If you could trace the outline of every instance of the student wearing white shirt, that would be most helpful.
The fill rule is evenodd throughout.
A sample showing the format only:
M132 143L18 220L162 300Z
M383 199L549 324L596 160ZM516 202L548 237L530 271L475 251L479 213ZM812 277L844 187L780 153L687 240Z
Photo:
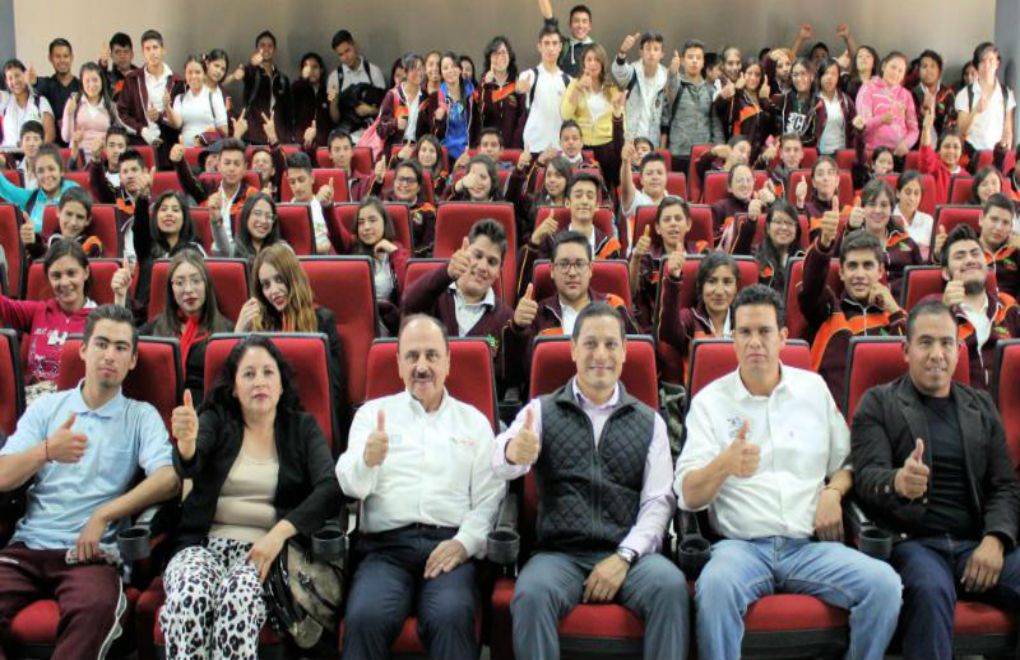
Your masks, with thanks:
M44 142L52 142L56 136L56 121L50 105L46 98L35 93L29 84L25 66L15 58L5 63L3 72L7 91L0 90L0 117L2 124L0 147L18 147L21 128L26 122L36 121L44 125L45 137Z
M557 29L547 25L539 32L538 50L541 56L541 63L537 67L524 71L518 78L517 91L527 98L528 115L524 126L523 141L528 147L532 154L536 155L550 147L557 147L559 143L559 131L563 120L560 111L562 98L570 79L556 64L562 49L562 41Z
M997 74L1001 61L1000 50L991 42L984 42L975 49L972 61L977 70L977 79L957 94L955 104L958 115L958 126L961 133L975 150L990 150L1000 143L1008 149L1013 145L1014 127L1013 115L1016 105L1014 94L998 80Z
M931 238L934 221L933 216L918 209L923 195L922 187L923 175L915 170L908 170L899 175L897 182L897 203L892 216L902 218L902 222L910 237L918 246L923 260L928 261L931 251Z
M187 89L173 99L172 107L167 109L168 124L181 131L181 144L190 145L202 144L199 139L205 132L216 131L221 135L227 135L229 127L227 114L222 94L216 94L206 84L206 74L201 58L190 55L185 64L185 77Z
M662 112L667 103L667 97L672 95L672 90L666 90L669 79L667 69L661 63L663 52L663 35L657 31L626 36L612 64L612 75L618 86L628 92L626 108L626 137L629 141L639 137L648 139L653 145L660 142ZM640 60L629 64L625 58L640 37Z
M901 580L889 565L844 546L841 501L853 483L849 462L849 432L822 378L811 372L779 365L779 355L787 336L780 297L767 286L756 284L741 291L734 303L734 340L739 369L712 382L695 397L687 421L687 441L677 462L674 486L681 509L692 511L708 510L710 525L723 539L712 546L712 556L696 583L698 652L705 660L739 658L747 608L757 600L778 591L809 594L849 612L850 638L846 658L882 658L896 628L901 599Z
M332 179L315 191L312 163L308 155L303 152L296 152L286 157L286 176L293 196L289 203L308 205L314 234L314 249L317 254L328 254L331 248L331 244L324 215L324 207L333 205L334 193Z
M480 649L474 633L477 592L473 559L484 555L486 538L506 488L488 465L493 449L493 432L489 421L476 409L451 397L444 386L451 365L446 330L436 319L420 314L405 318L398 338L398 369L407 389L401 393L366 402L357 412L350 431L348 449L337 462L336 473L345 495L362 500L361 535L354 549L357 567L347 602L343 648L347 660L386 658L409 613L415 612L430 658L476 658Z
M517 658L559 658L558 622L579 603L620 603L645 620L644 658L686 658L690 615L687 583L683 573L658 551L676 504L670 488L671 460L665 423L655 411L629 394L620 382L626 355L626 328L623 316L606 303L593 303L580 312L572 331L571 352L577 375L555 392L531 401L496 442L492 457L493 470L503 479L513 480L533 470L539 499L536 551L521 570L512 603L514 651Z

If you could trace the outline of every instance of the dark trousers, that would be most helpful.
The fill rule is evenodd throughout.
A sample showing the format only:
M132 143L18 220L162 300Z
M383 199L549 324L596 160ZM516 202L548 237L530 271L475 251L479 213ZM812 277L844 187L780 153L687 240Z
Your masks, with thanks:
M13 618L23 609L36 600L54 598L58 601L61 613L52 660L90 660L104 658L113 642L120 633L119 620L126 606L120 576L114 568L106 564L69 565L64 562L65 550L32 550L19 543L0 550L0 635L8 636ZM7 657L0 647L0 660Z
M474 564L469 560L452 571L428 580L422 579L429 554L443 541L452 538L458 530L410 526L382 533L362 535L353 549L357 565L347 602L342 655L345 660L382 659L391 657L390 649L408 617L413 614L418 617L418 630L432 658L455 658L469 660L478 657L479 650L475 632L475 621L478 598Z
M1016 549L1006 553L998 584L983 594L965 594L960 583L968 561L978 544L974 541L955 540L945 535L902 542L894 547L890 561L899 573L904 587L904 603L901 611L902 655L904 659L950 660L953 656L953 622L958 589L970 599L980 599L1012 611L1020 610L1020 550Z

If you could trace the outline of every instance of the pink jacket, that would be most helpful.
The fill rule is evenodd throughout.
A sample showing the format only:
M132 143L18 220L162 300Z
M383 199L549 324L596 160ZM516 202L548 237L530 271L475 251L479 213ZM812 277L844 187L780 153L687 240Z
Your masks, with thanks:
M866 119L864 138L867 149L872 150L878 147L887 147L893 149L903 140L912 148L919 138L919 130L913 97L909 90L901 85L890 87L880 78L874 77L861 87L856 100L857 113ZM893 113L893 121L888 124L884 123L882 116L889 112Z
M80 311L67 315L53 297L45 301L28 301L16 300L0 295L0 321L6 326L24 333L29 333L27 361L28 366L26 378L30 382L56 379L59 371L60 353L64 342L69 334L84 332L87 317L96 305L89 299Z

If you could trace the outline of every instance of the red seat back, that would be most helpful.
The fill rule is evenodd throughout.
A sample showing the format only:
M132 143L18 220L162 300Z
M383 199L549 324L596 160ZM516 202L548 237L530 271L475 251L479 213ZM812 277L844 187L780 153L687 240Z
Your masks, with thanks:
M199 175L199 183L207 189L216 189L221 185L222 175L217 173L203 173ZM254 171L246 171L243 176L243 181L258 190L262 190L259 174Z
M904 269L900 305L908 311L924 298L932 294L939 294L943 291L945 283L940 266L909 266Z
M801 310L797 293L798 287L803 280L803 258L794 258L787 263L787 275L785 300L786 304L786 324L790 338L800 338L807 339L808 326ZM842 282L839 278L839 260L834 258L830 260L827 284L838 295L842 295Z
M539 337L534 340L532 355L531 376L529 397L533 399L552 392L566 384L577 373L570 351L570 337L552 337ZM658 390L654 343L650 336L643 335L630 335L627 339L626 358L620 379L629 393L655 410L659 408Z
M856 151L851 148L836 150L835 159L838 169L851 171L856 161ZM801 165L805 165L803 161Z
M297 255L308 255L315 254L315 242L314 233L309 205L301 204L278 204L276 208L281 238L288 243Z
M273 344L277 347L292 370L303 410L314 416L327 441L327 445L331 450L337 439L333 437L334 411L330 394L328 366L328 349L326 337L320 333L269 333ZM245 335L235 334L215 334L208 341L205 357L204 390L208 397L217 379L224 370L225 363L231 351Z
M512 170L508 169L497 169L498 183L495 188L499 198L505 197L507 182ZM464 177L467 172L466 168L459 168L454 172L452 181L449 185L452 187Z
M205 263L208 268L220 311L224 316L232 321L236 321L241 308L250 296L247 263L244 259L222 258L207 258ZM166 306L167 280L170 262L169 258L154 261L151 275L150 296L148 314L150 320L158 316Z
M623 299L627 310L632 308L632 301L629 280L628 261L620 259L611 260L597 260L593 262L590 287L595 291L606 294L613 294ZM542 300L555 294L556 289L551 274L551 264L549 260L538 260L534 266L532 278L535 289L535 300Z
M972 204L973 192L973 177L968 174L963 175L953 175L950 181L949 200L949 204L966 205Z
M994 389L999 412L1005 431L1007 443L1014 466L1020 464L1020 380L1017 376L1020 372L1020 338L998 342L997 352Z
M24 252L20 238L21 212L12 204L0 203L0 244L3 248L7 264L6 273L8 287L5 293L12 297L20 297L22 291L23 277L25 265Z
M366 383L366 364L364 358L368 353L376 332L376 305L371 262L368 257L351 257L321 256L317 257L300 257L300 263L308 278L316 303L330 309L335 315L338 333L343 347L344 376L349 403L359 404L365 399Z
M800 227L799 249L806 250L810 244L810 226L806 215L798 215L798 220ZM752 244L750 255L764 242L766 223L766 216L762 215L757 219L755 235ZM747 214L738 214L735 219L740 223L744 222L747 218Z
M855 192L851 172L841 169L837 171L839 179L837 189L841 208L854 204ZM801 180L807 181L808 187L809 198L813 187L812 182L811 169L799 169L791 172L787 191L788 201L792 204L796 204L796 188Z
M340 169L330 168L313 169L313 193L317 193L321 187L332 181L334 193L333 202L338 203L348 202L348 185L346 172ZM282 179L280 200L292 201L293 193L291 189L285 172Z
M87 171L73 170L65 170L63 173L63 178L76 184L81 187L91 195L90 176Z
M143 158L145 162L145 166L148 171L157 166L155 153L152 147L148 145L131 145L130 148L135 149Z
M921 183L922 189L922 197L919 206L919 210L930 215L934 215L936 206L935 193L936 184L934 178L931 174L923 174ZM897 182L900 175L894 174L887 174L877 177L887 183L893 191L897 191ZM916 169L908 166L906 170Z
M196 170L200 167L199 157L206 147L196 146L191 146L189 147L185 147L183 160L194 170Z
M452 256L461 246L463 238L467 236L472 225L477 221L484 218L492 218L501 225L507 235L507 249L503 264L500 286L504 289L504 299L512 307L515 303L513 287L517 273L516 264L516 222L513 204L506 202L478 203L472 202L447 202L439 206L437 213L433 256L443 258Z
M20 187L22 186L21 175L19 171L15 170L4 169L0 171L0 175L4 176L9 181L15 185Z
M690 205L690 212L691 227L685 239L689 242L706 241L711 246L714 240L711 207L703 205ZM638 208L636 216L634 235L639 237L643 234L645 225L651 225L651 234L654 238L658 238L655 222L658 206L647 206Z
M908 368L903 351L905 338L899 337L862 337L852 337L847 355L845 397L843 408L847 420L852 420L858 403L868 389L894 380L907 372ZM967 348L961 345L958 351L959 358L952 380L969 385L969 356Z
M801 167L806 168L812 168L817 161L819 155L816 147L803 147L803 156L801 162Z
M100 304L110 304L114 302L114 297L111 285L113 276L122 264L120 260L114 259L97 258L89 260L90 276L90 288L85 296ZM45 274L42 261L35 261L29 268L27 281L26 300L44 301L54 296L49 281Z
M696 144L692 146L687 175L689 198L690 203L701 203L703 195L702 191L703 187L703 183L697 169L697 164L703 154L713 148L715 144Z
M155 407L169 430L172 412L181 400L184 384L179 343L176 338L156 337L139 337L137 362L134 369L129 372L123 384L123 393L127 398L148 402ZM82 339L79 334L67 339L62 348L60 356L60 370L57 381L57 389L62 390L74 388L85 375L85 367L79 352Z
M915 170L919 170L920 158L918 150L911 150L906 154L903 171Z
M410 228L409 209L408 205L396 202L386 202L385 206L393 224L397 241L408 250L412 249L412 236ZM332 212L325 215L330 236L336 236L339 232L338 228L341 223L353 237L356 237L355 221L358 203L345 203L332 205Z
M190 207L189 212L198 237L206 254L211 256L213 247L213 236L210 212L209 207Z
M441 146L441 155L442 169L448 172L451 170L448 148L445 146ZM389 159L392 160L396 157L403 146L402 144L391 145Z
M934 246L936 237L940 226L945 228L947 235L959 224L967 224L980 236L980 227L979 222L981 215L981 210L980 206L960 205L939 205L936 210L934 217L933 230L930 245Z
M498 411L491 348L485 340L476 338L454 338L450 337L450 370L445 385L450 394L455 398L476 408L488 418L494 429L498 429ZM366 401L402 392L406 388L398 373L398 345L396 339L378 339L371 345L367 359Z
M413 258L408 260L407 266L404 277L404 284L405 290L418 280L439 268L446 269L449 263L449 259L441 258ZM503 291L501 287L495 285L494 292L497 300L502 300Z
M686 174L681 172L672 172L667 169L666 191L668 195L677 196L687 199L688 195ZM641 176L639 172L632 173L632 181L637 189L642 189L641 182Z
M504 148L501 153L498 160L500 162L504 162L516 164L518 161L523 150L518 148ZM478 155L478 148L473 148L468 150L469 156L473 158L474 156Z
M728 194L728 186L729 172L721 171L709 171L706 176L703 186L702 200L704 204L711 205L717 201L725 198ZM754 170L753 172L755 179L754 189L758 190L763 187L768 180L768 172L761 170Z
M422 170L423 180L423 193L427 202L431 204L436 204L435 193L433 186L431 173L427 170ZM392 191L395 178L396 169L388 169L385 174L382 188L385 197L385 191Z
M734 371L739 367L732 338L711 338L709 339L696 339L692 347L688 373L689 393L691 398L716 379ZM806 370L811 370L810 347L806 341L797 339L789 339L780 354L780 361L783 365Z
M569 224L571 215L569 208L543 206L538 209L535 222L536 227L551 214L556 218L558 225L558 232L565 231ZM599 208L595 212L593 220L593 224L601 231L605 234L611 236L615 235L615 216L611 210L603 208Z
M18 333L14 330L6 328L0 328L0 431L9 436L14 432L18 420L24 411L25 403L21 365L20 348Z
M92 217L90 233L98 238L102 244L102 256L106 258L115 258L121 255L120 237L118 230L117 208L113 205L94 204L92 208ZM58 206L47 206L44 210L42 237L47 241L59 228Z
M978 152L977 157L976 171L988 166L994 165L994 150L983 150ZM1016 164L1016 152L1012 149L1005 152L1001 172L1010 172Z
M180 183L176 171L156 171L151 187L151 196L154 199L167 190L175 190L180 192L184 192L183 188Z

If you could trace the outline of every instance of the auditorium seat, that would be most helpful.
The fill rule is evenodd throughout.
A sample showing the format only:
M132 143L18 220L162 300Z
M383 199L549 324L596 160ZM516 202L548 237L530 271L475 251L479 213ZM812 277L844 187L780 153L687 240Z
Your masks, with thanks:
M705 205L693 204L689 206L691 226L685 239L686 243L705 241L710 248L714 245L714 228L711 207ZM656 237L655 221L658 210L658 206L645 206L639 208L636 213L634 236L639 237L643 234L645 225L651 225L651 236Z
M842 169L837 171L839 180L837 186L841 209L853 205L855 201L855 192L851 172ZM797 169L790 173L789 184L786 191L788 200L791 204L796 204L796 188L801 180L807 181L808 187L808 196L810 197L812 186L812 173L811 169Z
M309 206L304 204L277 204L276 209L281 238L289 244L297 256L315 254L315 241L313 225Z
M948 235L955 227L961 224L967 224L980 236L979 220L981 216L981 210L979 206L952 204L954 205L941 205L937 207L932 228L932 237L929 244L934 247L936 238L940 227L944 227Z
M498 192L497 198L504 198L506 193L507 182L512 172L510 169L497 169L498 183L496 189ZM466 168L458 168L454 172L449 184L449 189L453 191L453 186L463 178L467 172Z
M117 270L123 265L119 259L94 258L89 260L90 277L89 282L91 286L85 295L98 304L114 303L114 297L111 285L112 279ZM54 296L49 281L44 273L43 261L39 260L32 263L28 269L26 299L31 300L44 301Z
M534 398L553 391L566 383L577 371L570 352L570 338L562 336L535 337L533 342L531 376L529 398ZM626 358L621 376L621 380L629 393L658 410L658 396L654 342L649 335L628 335Z
M838 170L844 170L851 171L856 161L856 151L852 148L838 149L835 155L835 159ZM806 167L806 166L802 161L802 165Z
M444 258L451 257L462 245L463 238L467 236L473 224L479 220L487 218L494 220L502 226L507 236L507 249L500 278L504 293L504 300L512 307L515 303L515 294L513 288L517 276L516 259L517 242L516 235L516 219L513 205L508 202L447 202L440 205L437 213L435 230L434 257Z
M930 215L934 215L936 203L935 194L936 185L933 175L929 174L923 174L921 183L922 191L922 196L919 206L919 210ZM876 177L887 183L894 192L897 190L898 174L887 174ZM912 168L908 166L904 169L906 171L917 168Z
M348 185L346 172L342 170L330 167L331 168L313 168L313 194L317 194L321 187L325 186L329 181L333 181L333 203L348 203ZM286 172L282 178L280 199L290 202L293 197Z
M945 283L940 266L907 266L904 270L899 304L905 310L909 312L914 306L927 296L934 294L941 294L944 289Z
M6 169L0 169L0 175L4 176L9 181L15 185L20 187L22 184L21 176L20 172L16 170Z
M688 193L688 201L692 203L702 203L703 193L703 182L698 171L697 164L701 157L704 153L711 150L716 145L708 143L692 145L687 175Z
M118 227L118 212L115 205L96 204L92 205L92 221L87 233L96 236L102 243L102 257L107 258L116 258L122 255ZM58 206L49 206L44 209L42 238L47 242L51 236L59 230Z
M764 242L767 215L763 214L757 218L755 236L752 242L751 252L752 256L756 250ZM798 218L800 229L798 248L806 251L810 244L810 227L806 216L801 214ZM747 219L747 214L738 214L735 218L738 224L738 228Z
M9 436L14 432L17 423L25 409L25 397L19 337L17 331L7 328L0 328L0 432Z
M206 148L202 146L190 146L184 148L184 160L193 171L197 171L200 167L199 157Z
M614 259L610 260L597 260L592 263L591 281L590 285L593 290L605 294L613 294L623 299L627 310L632 309L632 300L629 279L628 261L623 259ZM534 283L534 300L540 301L556 293L555 285L552 279L551 264L549 260L542 259L535 262L531 281Z
M205 263L209 271L213 287L216 293L218 305L222 314L231 321L236 321L242 307L250 296L247 262L243 259L225 258L207 258ZM166 304L166 295L167 277L170 259L159 259L153 263L148 314L149 320L153 319L162 312Z
M995 165L995 159L994 150L980 150L977 155L977 162L974 171L979 171L985 167ZM1014 150L1010 149L1005 152L1001 169L1002 172L1010 172L1016 164L1016 154Z
M710 206L720 200L725 199L728 195L728 186L729 172L723 171L708 171L703 186L702 203ZM755 179L754 190L756 191L762 188L769 179L767 171L761 170L754 170L753 172Z
M195 228L198 239L202 246L207 256L212 256L213 244L213 236L210 212L208 207L190 207L189 213Z
M737 369L738 363L733 340L729 338L705 338L694 340L689 361L688 390L691 399L706 386L715 380ZM798 339L788 339L780 354L780 362L786 366L807 370L811 369L810 347L806 341Z
M571 216L570 208L562 207L540 206L537 211L534 223L536 227L542 222L551 214L556 218L558 225L557 232L565 231L569 225ZM613 236L616 234L615 227L615 216L611 209L599 208L594 212L593 224L601 231L608 236Z
M498 161L502 163L510 163L516 165L523 150L518 148L504 148L500 154ZM479 150L476 148L472 148L468 150L469 156L473 158L474 156L478 155Z
M11 297L17 298L21 296L24 280L25 259L20 237L21 212L13 205L5 203L0 203L0 244L3 248L7 263L6 270L7 283L3 293Z
M203 186L207 189L217 189L221 185L222 179L222 175L218 173L203 173L198 176L199 184ZM243 181L257 190L261 190L262 188L258 172L249 170L244 172Z
M334 237L341 233L339 227L343 226L353 239L357 236L355 221L359 202L348 203L334 204L329 212L324 213L327 223L327 227L331 237ZM413 249L408 205L397 202L386 202L385 207L393 224L397 242L409 250ZM336 239L332 239L336 245Z
M167 190L175 190L183 193L184 190L179 181L176 171L156 171L151 187L151 195L153 200Z
M408 260L407 267L404 278L404 290L406 291L412 284L439 268L446 269L449 263L449 259L441 258L413 258ZM503 300L503 290L501 286L494 286L494 292L497 300Z
M83 188L84 190L89 191L91 196L90 176L88 171L72 170L65 170L63 173L63 177L67 180L72 182Z
M669 163L667 163L667 170L666 191L668 195L681 197L687 199L688 195L686 174L681 172L673 172L669 170ZM642 190L640 172L633 172L632 177L634 185L638 190ZM666 150L658 150L661 152Z
M435 205L438 201L435 196L431 173L427 170L422 170L423 179L422 189L420 192L424 197L425 201L430 204ZM382 187L383 195L392 190L394 184L396 169L388 169L385 174Z
M798 294L798 288L803 280L804 259L800 257L789 259L787 266L787 276L785 297L786 309L786 324L790 338L800 338L810 340L808 324L801 311ZM838 296L842 294L843 286L839 276L839 260L835 258L830 260L827 284Z
M1007 442L1014 465L1020 464L1020 380L1017 376L1020 372L1020 339L1002 340L997 345L995 379L993 388L1000 416L1005 430Z

